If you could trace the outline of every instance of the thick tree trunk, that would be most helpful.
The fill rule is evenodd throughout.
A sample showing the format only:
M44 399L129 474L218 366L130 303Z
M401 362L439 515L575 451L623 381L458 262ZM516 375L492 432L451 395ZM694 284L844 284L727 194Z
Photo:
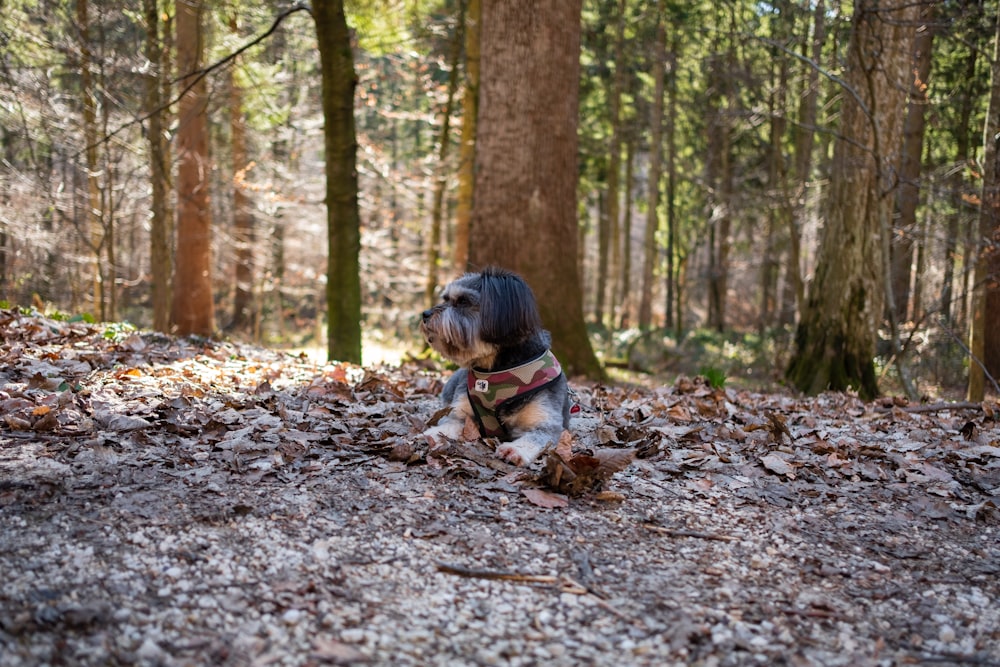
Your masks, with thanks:
M480 0L467 0L465 30L465 89L462 105L462 127L460 143L453 257L453 265L457 274L468 270L469 238L469 228L473 205L475 175L474 170L476 144L479 84L480 52Z
M486 0L482 6L482 50L476 169L476 194L470 234L470 262L475 267L497 264L521 273L534 289L545 326L552 332L556 353L568 374L602 375L587 337L583 317L580 275L577 268L577 130L581 0L553 0L541 4L525 0Z
M870 398L878 394L874 363L876 337L884 305L885 260L882 240L892 209L892 199L884 193L887 179L896 160L890 151L899 150L907 84L911 79L909 66L917 6L902 0L877 3L867 0L856 0L847 60L840 130L835 146L830 185L816 271L796 338L797 349L787 373L792 383L806 393L814 394L828 389L837 390L856 389L861 397Z
M201 0L177 0L176 39L181 88L190 87L180 100L178 122L177 230L174 285L171 318L176 333L183 335L194 334L210 337L215 331L211 267L211 216L209 200L209 173L207 113L207 99L204 79L197 74L201 67L203 49L201 24L203 7Z
M327 285L326 289L328 317L327 336L329 359L361 363L361 297L359 255L360 251L360 218L358 206L358 179L356 167L357 144L354 120L354 93L357 81L350 37L342 0L316 0L313 5L321 63L322 81L322 101L325 123L326 196L328 239Z

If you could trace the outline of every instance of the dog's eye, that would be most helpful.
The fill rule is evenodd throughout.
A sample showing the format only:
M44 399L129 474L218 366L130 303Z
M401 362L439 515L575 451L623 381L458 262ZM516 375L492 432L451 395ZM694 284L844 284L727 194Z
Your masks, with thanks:
M453 305L460 307L470 307L473 303L470 297L466 295L460 295L453 300Z

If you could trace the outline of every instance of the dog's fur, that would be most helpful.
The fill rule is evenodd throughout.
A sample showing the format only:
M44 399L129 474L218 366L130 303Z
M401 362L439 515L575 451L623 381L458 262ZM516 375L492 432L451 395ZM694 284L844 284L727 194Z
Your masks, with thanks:
M550 334L542 328L535 297L527 283L518 275L502 269L489 268L479 273L469 273L452 282L444 290L441 303L423 312L420 329L432 348L461 367L448 381L442 393L443 402L453 410L425 434L433 439L439 436L460 440L467 418L475 418L467 391L469 368L490 372L513 368L536 359L547 351L551 343ZM554 446L569 422L570 403L566 378L563 373L556 381L526 398L514 398L500 406L497 416L512 440L498 445L497 456L517 465L528 465L550 446Z

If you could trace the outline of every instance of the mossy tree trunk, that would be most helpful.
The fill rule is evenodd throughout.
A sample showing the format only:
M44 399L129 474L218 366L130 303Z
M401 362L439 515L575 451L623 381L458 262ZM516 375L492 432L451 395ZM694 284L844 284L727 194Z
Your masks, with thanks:
M356 167L357 143L354 118L354 94L357 81L350 37L342 0L314 0L313 7L321 62L322 102L325 124L324 135L325 143L327 226L328 230L327 301L327 350L329 359L357 363L361 363L361 300L359 256L360 250L360 216L358 206L358 179Z
M166 110L161 108L163 104L162 86L167 74L161 70L165 59L161 41L159 13L157 0L144 0L143 7L146 23L145 56L151 65L144 77L146 110L150 114L147 135L149 146L151 199L150 228L151 299L153 310L153 329L166 333L169 329L170 302L170 253L169 234L171 227L168 216L167 190L169 183L169 147L164 134Z
M794 386L807 393L853 389L866 399L878 395L874 362L877 332L883 314L888 223L893 207L892 189L887 187L892 166L897 165L906 98L912 76L910 68L917 5L900 0L878 2L871 0L856 0L847 59L840 130L835 147L816 271L796 337L796 351L786 374Z

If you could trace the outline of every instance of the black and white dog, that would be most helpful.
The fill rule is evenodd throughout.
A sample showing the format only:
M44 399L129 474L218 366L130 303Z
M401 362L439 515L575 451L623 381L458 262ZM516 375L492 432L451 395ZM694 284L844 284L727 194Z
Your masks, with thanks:
M498 268L489 268L481 272L466 274L448 285L442 295L442 302L422 314L421 331L432 348L461 367L446 384L441 397L453 410L425 434L431 437L461 438L467 416L474 419L482 437L497 437L502 441L497 450L497 456L517 465L529 465L545 450L556 445L563 430L568 427L570 408L567 380L550 348L550 333L543 329L535 298L528 284L517 274Z

